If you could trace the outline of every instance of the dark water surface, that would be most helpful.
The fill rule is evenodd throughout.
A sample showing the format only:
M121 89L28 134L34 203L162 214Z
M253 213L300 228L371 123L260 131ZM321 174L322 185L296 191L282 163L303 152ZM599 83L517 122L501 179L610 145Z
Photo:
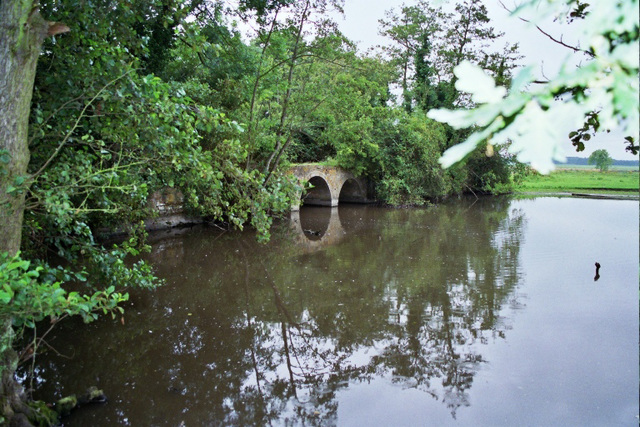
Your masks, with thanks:
M514 201L496 198L476 201L461 201L427 209L398 210L368 207L308 208L276 227L269 245L257 244L251 232L222 232L214 228L194 228L180 235L156 235L150 260L167 285L152 292L134 292L122 324L107 318L89 326L67 321L48 342L66 358L50 353L38 358L38 397L49 399L82 391L95 384L109 396L108 404L82 408L64 421L67 426L339 425L354 426L638 425L639 362L638 357L638 202L547 198ZM599 280L594 281L596 260L602 265Z

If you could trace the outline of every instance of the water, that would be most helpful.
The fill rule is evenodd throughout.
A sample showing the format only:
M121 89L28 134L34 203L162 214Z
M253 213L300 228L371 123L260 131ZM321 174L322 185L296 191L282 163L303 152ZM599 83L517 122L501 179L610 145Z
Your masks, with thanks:
M47 341L58 352L38 356L38 397L51 400L97 384L109 397L108 404L81 408L63 422L67 426L329 425L352 426L638 425L638 202L547 198L515 201L497 198L476 201L460 201L428 209L389 209L369 207L307 208L275 228L270 244L259 245L251 232L222 232L214 228L197 228L179 233L155 235L150 260L167 285L153 292L134 292L123 321L106 319L87 326L69 320ZM602 265L598 281L594 280L596 260Z

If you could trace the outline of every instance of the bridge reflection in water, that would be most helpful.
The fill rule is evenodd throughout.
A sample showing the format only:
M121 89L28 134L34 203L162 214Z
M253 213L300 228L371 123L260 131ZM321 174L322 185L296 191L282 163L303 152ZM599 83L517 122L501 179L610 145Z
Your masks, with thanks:
M290 222L291 234L293 242L302 253L312 253L336 244L342 241L346 236L356 234L361 229L374 221L372 211L362 205L350 204L344 204L339 207L326 208L317 206L305 206L300 211L291 211Z
M329 209L317 207L305 207L302 211L296 210L291 212L291 226L294 231L295 244L305 253L310 253L337 243L347 234L341 223L337 207L333 207Z

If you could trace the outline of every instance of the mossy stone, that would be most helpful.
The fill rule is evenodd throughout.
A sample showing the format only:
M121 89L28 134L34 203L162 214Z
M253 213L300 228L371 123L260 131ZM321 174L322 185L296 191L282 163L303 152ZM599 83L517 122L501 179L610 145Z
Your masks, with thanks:
M75 395L71 395L61 399L56 402L54 407L56 412L61 416L65 416L70 414L72 410L76 408L78 401Z

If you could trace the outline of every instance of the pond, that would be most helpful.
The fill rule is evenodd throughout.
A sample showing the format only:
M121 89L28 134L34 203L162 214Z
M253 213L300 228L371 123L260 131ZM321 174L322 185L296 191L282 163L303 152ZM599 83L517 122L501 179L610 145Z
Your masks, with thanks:
M110 398L107 404L82 407L63 421L66 426L337 425L341 426L494 425L637 425L639 372L638 347L638 201L557 198L522 200L489 198L457 201L426 209L392 209L351 205L334 208L307 208L275 226L270 244L257 244L252 232L228 232L206 227L152 235L153 250L148 258L167 285L151 292L134 292L123 319L103 319L89 326L67 320L47 341L57 351L39 355L35 397L50 400L97 385ZM595 261L602 265L596 278Z

